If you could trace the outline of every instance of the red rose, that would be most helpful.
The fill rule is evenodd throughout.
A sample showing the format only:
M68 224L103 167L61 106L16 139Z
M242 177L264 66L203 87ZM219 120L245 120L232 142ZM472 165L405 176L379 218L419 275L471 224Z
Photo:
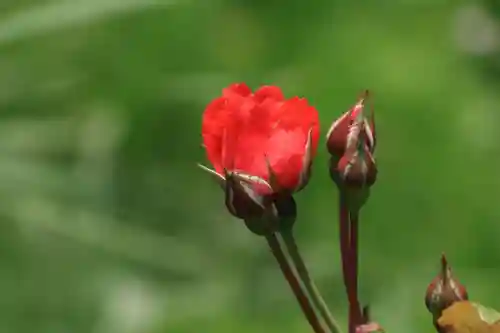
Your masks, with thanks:
M363 129L365 133L365 139L367 147L371 154L373 154L375 149L376 144L375 123L373 110L369 120L366 119L363 113L364 112L365 102L368 96L368 91L365 91L361 98L358 101L351 109L346 112L332 124L327 134L327 146L328 150L333 157L340 158L345 154L348 143L350 130L351 125L360 117L362 118Z
M296 97L286 100L280 88L273 86L262 86L253 93L247 85L240 83L225 88L221 97L215 99L207 106L203 115L202 126L203 143L209 160L218 174L224 176L224 170L237 173L239 176L260 181L256 183L250 180L246 183L261 194L269 194L279 192L291 192L301 189L307 182L311 162L316 150L319 136L319 122L317 110L308 104L306 99ZM262 180L271 186L259 184Z

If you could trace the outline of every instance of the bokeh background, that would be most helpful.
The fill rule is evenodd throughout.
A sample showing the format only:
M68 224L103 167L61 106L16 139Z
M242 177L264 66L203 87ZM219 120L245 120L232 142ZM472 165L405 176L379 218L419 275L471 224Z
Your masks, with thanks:
M206 160L200 145L200 121L205 105L230 83L245 81L254 88L262 84L279 84L287 96L305 96L319 109L324 129L353 103L362 89L371 88L378 118L379 144L378 148L379 178L370 201L363 211L361 237L361 291L363 301L371 304L374 317L390 332L434 332L423 302L426 285L437 272L440 252L445 250L456 272L474 299L500 309L500 235L500 5L498 1L319 1L139 0L1 0L0 11L0 333L214 333L311 332L262 239L251 234L225 211L220 190L195 164ZM299 204L298 239L316 281L340 322L345 325L346 304L340 275L335 202L338 198L326 172L327 155L320 149L312 181L296 198Z

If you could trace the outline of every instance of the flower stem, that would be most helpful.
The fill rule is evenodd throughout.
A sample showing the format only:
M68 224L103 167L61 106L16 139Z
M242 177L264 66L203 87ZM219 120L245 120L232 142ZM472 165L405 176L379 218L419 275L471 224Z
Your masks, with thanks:
M266 239L271 250L280 267L283 274L291 288L302 310L310 325L313 329L315 333L325 333L325 332L308 298L302 289L298 280L289 264L289 263L283 251L275 234L266 236Z
M348 204L347 204L345 195L341 190L339 200L339 227L340 245L343 276L349 305L348 318L348 333L354 333L361 316L359 306L357 287L357 274L358 250L358 219L354 215L350 215Z
M340 192L339 203L339 234L340 248L342 268L343 279L347 295L349 298L350 283L350 279L349 272L350 274L349 263L349 213L346 204L344 195Z
M361 313L358 296L358 272L359 250L358 252L359 244L358 240L359 220L359 213L351 213L349 217L350 221L350 260L349 258L351 272L350 276L351 284L351 295L353 301L351 305L352 308L354 325L360 324L361 317Z
M288 229L280 232L289 253L294 263L300 278L305 286L307 291L311 297L315 307L319 310L331 333L341 333L341 329L331 314L325 302L310 275L303 259L298 248L292 229Z

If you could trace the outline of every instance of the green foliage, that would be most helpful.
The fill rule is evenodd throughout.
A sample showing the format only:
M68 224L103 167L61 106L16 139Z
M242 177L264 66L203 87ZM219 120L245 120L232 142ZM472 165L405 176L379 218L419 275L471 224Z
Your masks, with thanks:
M500 313L494 309L487 307L484 306L479 303L472 303L477 310L482 320L491 325L496 323L500 321Z

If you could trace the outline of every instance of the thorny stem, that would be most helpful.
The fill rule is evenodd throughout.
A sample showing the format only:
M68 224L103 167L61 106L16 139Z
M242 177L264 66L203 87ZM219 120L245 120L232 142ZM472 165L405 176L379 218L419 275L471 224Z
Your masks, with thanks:
M326 303L322 297L309 273L307 268L301 255L293 234L293 231L291 229L280 232L289 253L292 259L300 278L305 286L307 291L311 297L315 307L319 310L331 333L341 333L341 330L338 324L335 320L330 312Z
M274 256L278 263L283 274L291 288L302 310L310 325L313 329L315 333L325 333L325 332L308 298L302 289L298 280L289 264L289 263L283 251L275 234L273 234L265 237Z

